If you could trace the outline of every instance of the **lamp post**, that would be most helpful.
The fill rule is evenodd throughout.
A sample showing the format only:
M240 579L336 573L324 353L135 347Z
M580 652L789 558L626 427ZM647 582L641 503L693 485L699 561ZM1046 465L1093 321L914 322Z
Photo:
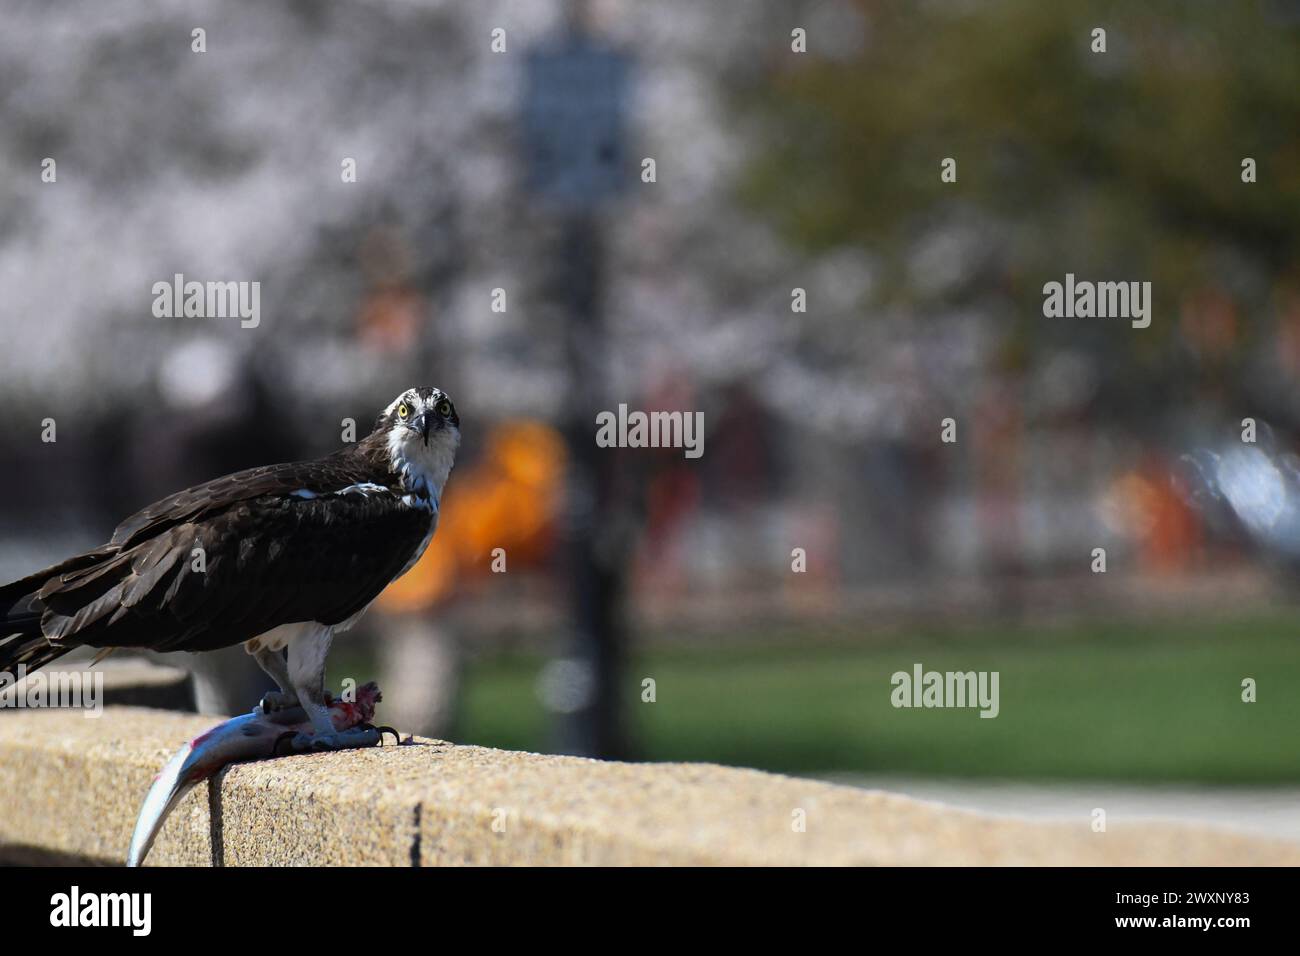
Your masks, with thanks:
M621 191L628 175L622 128L630 62L625 55L597 44L588 36L575 9L560 43L528 53L522 119L529 188L558 219L561 234L555 271L564 310L565 355L569 373L563 427L570 458L564 536L571 583L572 629L565 657L549 670L561 687L546 697L557 718L557 748L566 753L603 757L628 755L620 687L627 630L624 607L629 522L623 517L616 480L617 452L595 446L595 413L609 406L607 344L601 303L604 256L599 214Z

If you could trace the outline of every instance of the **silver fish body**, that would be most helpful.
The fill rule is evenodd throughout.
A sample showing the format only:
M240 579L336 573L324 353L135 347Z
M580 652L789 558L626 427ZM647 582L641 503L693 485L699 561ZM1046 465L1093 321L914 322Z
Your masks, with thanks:
M183 745L168 761L156 777L143 803L135 825L128 853L127 867L138 867L144 862L163 824L176 805L200 782L209 778L231 763L276 756L277 743L287 735L312 732L312 723L300 707L292 707L270 713L255 711L229 719ZM371 721L375 703L381 699L377 686L372 683L359 688L356 702L333 701L331 714L336 730L343 731Z

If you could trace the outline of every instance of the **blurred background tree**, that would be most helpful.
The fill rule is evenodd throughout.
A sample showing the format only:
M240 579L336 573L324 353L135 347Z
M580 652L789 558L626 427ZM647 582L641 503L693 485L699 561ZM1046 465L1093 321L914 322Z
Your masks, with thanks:
M868 251L875 274L855 322L901 311L919 325L916 335L943 334L954 311L987 331L994 359L1005 371L1070 370L1081 385L1071 404L1100 423L1157 436L1190 403L1210 401L1233 417L1256 412L1293 427L1299 424L1300 264L1296 258L1300 199L1300 44L1296 3L1110 2L1051 4L1022 0L975 4L886 2L858 3L865 23L863 48L847 56L783 57L780 69L742 89L739 101L765 130L743 185L744 197L778 223L784 236L813 255L848 246ZM1155 321L1141 332L1118 320L1044 319L1041 286L1068 273L1090 280L1151 280ZM853 331L815 326L810 337L851 345ZM940 161L956 159L957 183L940 182ZM1064 408L1028 402L1027 415L1059 414ZM1243 158L1257 163L1257 182L1243 183ZM1105 29L1105 52L1094 52L1096 28ZM963 384L939 378L935 385L951 394ZM810 51L829 41L814 35Z

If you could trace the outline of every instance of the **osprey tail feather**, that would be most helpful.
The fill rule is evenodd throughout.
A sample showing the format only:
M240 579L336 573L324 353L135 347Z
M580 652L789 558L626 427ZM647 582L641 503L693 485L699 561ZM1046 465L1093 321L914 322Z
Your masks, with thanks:
M76 643L55 643L45 636L42 626L44 607L37 594L52 581L64 581L80 572L93 569L105 559L116 555L116 549L102 548L72 558L4 586L0 586L0 672L15 674L20 664L31 672L57 659L76 647Z
M14 634L0 640L0 671L16 677L20 666L30 673L61 657L74 648L70 646L54 644L42 635L33 637L20 634Z

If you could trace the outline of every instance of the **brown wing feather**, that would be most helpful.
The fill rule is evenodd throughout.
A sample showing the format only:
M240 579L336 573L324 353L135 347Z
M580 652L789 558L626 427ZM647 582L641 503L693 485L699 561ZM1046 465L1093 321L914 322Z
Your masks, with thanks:
M324 494L364 481L373 480L365 461L344 453L337 453L321 460L278 464L244 470L188 488L147 506L125 520L115 529L110 544L126 549L166 529L228 507L238 502L266 495L289 494L299 489Z
M149 647L158 650L207 650L239 643L285 623L313 620L336 625L366 607L399 572L431 528L432 515L409 508L391 493L354 493L307 499L284 496L265 496L239 502L215 514L178 525L115 556L91 585L53 581L38 595L44 607L41 629L51 637L89 646ZM197 570L193 549L202 548L205 566Z

